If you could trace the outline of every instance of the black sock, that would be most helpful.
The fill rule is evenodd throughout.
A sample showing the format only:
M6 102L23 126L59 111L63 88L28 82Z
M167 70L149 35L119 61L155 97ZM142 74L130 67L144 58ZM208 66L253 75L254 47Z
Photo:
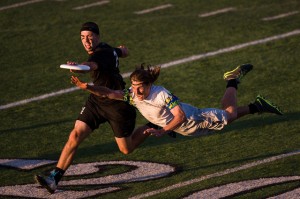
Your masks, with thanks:
M232 79L228 81L227 84L226 88L233 87L237 89L237 87L238 83L236 79Z
M248 106L251 114L258 113L259 111L256 105L252 103L251 102Z
M58 184L58 183L61 179L63 176L65 172L66 171L61 169L57 167L50 173L55 176L54 177L56 184Z

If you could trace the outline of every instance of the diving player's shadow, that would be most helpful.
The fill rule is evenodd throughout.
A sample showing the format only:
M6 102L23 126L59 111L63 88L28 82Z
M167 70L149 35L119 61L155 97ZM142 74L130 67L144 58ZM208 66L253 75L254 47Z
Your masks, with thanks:
M262 127L268 125L289 121L295 121L300 120L300 115L299 111L294 113L289 113L283 116L279 116L268 114L258 116L254 117L245 117L241 120L238 120L234 122L220 131L215 131L211 132L208 136L212 135L216 133L228 133L233 130L237 131L250 128L257 127ZM103 143L87 147L83 147L78 150L78 154L91 157L92 156L101 154L105 154L120 153L117 144L113 141L111 142ZM180 142L185 141L189 139L201 139L201 137L196 137L184 136L177 134L175 138L168 136L163 136L158 138L156 137L149 137L135 150L139 150L139 148L147 148L152 147L159 146L172 143L177 144Z
M241 130L256 127L261 127L274 124L279 123L290 121L300 121L300 112L289 112L291 113L286 113L282 116L278 116L273 114L267 114L259 115L254 117L248 116L243 117L239 120L234 121L233 123L227 126L222 130L220 130L224 133L228 132L232 130Z
M288 113L282 116L278 116L270 114L267 114L253 117L245 116L242 120L238 120L234 122L220 131L216 131L212 132L209 136L218 133L228 133L233 130L241 130L256 127L262 127L268 125L290 121L300 121L300 112L295 112L293 113ZM96 144L89 146L79 146L76 156L87 157L95 157L102 154L105 155L110 154L123 155L119 150L117 145L114 139L112 132L102 132L111 134L111 141L103 143ZM190 139L201 139L201 137L190 137L184 136L177 134L176 139L169 136L163 136L158 138L154 137L149 137L135 150L139 150L139 148L147 148L152 147L159 146L172 143L177 144L183 141ZM61 151L51 154L44 154L43 157L50 157L54 158L59 156ZM101 132L96 139L101 139ZM99 133L97 129L94 133ZM110 140L109 138L105 140Z

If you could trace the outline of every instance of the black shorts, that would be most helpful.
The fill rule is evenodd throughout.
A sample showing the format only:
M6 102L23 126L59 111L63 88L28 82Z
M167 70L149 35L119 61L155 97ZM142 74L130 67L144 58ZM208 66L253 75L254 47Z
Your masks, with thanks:
M100 104L96 96L90 95L85 105L82 109L77 119L84 122L93 130L98 129L100 124L107 122L109 123L114 133L114 136L119 138L126 137L130 136L135 128L136 112L134 107L125 102L121 101L114 100L109 103L105 104Z

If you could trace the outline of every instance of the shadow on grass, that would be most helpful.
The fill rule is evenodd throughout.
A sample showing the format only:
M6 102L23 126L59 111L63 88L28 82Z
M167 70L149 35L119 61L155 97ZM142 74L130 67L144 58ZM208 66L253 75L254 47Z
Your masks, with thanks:
M294 112L292 113L288 113L282 116L279 116L271 114L263 114L259 116L251 117L251 115L246 116L236 121L229 125L221 131L224 133L231 131L232 129L237 130L241 130L249 128L257 127L261 127L274 124L285 122L293 122L300 121L300 112Z
M260 127L277 123L288 122L294 122L300 120L300 112L295 112L293 113L288 113L283 116L277 116L269 114L254 117L248 116L244 117L243 120L238 120L227 127L221 131L217 132L227 133L233 130L241 130L256 127ZM90 146L80 146L77 152L76 156L92 157L103 154L121 153L118 148L116 144L112 133L111 138L112 142L108 142ZM151 138L146 139L144 143L140 147L144 148L158 146L171 143L169 142L174 142L174 144L177 144L188 139L201 139L201 137L187 137L179 135L176 139L167 136L160 138L155 138L151 139ZM3 130L0 133L21 132L25 130L30 130L50 126L71 122L75 120L67 119L65 120L55 121L28 126L26 127L14 128ZM59 156L61 151L49 154L43 154L43 157L47 157L56 158ZM240 160L245 162L247 160ZM257 159L257 157L251 159ZM268 155L273 155L272 153Z
M251 116L246 117L242 120L234 122L224 130L217 132L227 133L233 130L241 130L249 128L267 126L265 125L270 125L283 122L300 120L300 113L290 113L283 116L268 115L266 114L259 117L251 118ZM118 148L112 136L113 141L109 142L86 147L80 147L77 153L80 156L91 157L103 154L103 155L107 154L120 153ZM145 148L159 146L173 142L175 144L179 144L184 141L190 139L201 139L201 137L189 137L178 135L176 139L167 136L160 138L150 138L146 139L144 143L135 150L139 150L139 148ZM275 154L268 154L264 157L268 157L272 155L277 155ZM261 157L255 157L248 160L257 159ZM247 161L247 159L239 161L242 162ZM47 156L52 156L52 154L48 154ZM213 135L214 133L210 134ZM208 166L209 167L212 165Z
M221 131L230 131L230 129L236 129L236 130L254 127L256 127L274 124L274 123L278 123L290 121L300 121L300 112L293 112L289 113L286 113L286 114L282 116L278 116L271 114L264 114L260 116L256 116L255 118L251 118L251 115L243 117L242 120L238 120L231 124L223 130ZM49 122L28 126L18 128L14 128L6 129L0 131L0 134L4 133L17 132L22 132L26 130L31 130L49 126L57 125L70 122L75 122L75 120L73 119L67 119L63 120L60 120Z
M75 159L80 158L78 157L91 158L101 155L104 155L117 153L119 151L117 146L115 142L111 141L113 142L108 142L90 146L79 146L79 147L76 152ZM56 151L52 153L45 153L40 156L49 159L55 160L59 158L61 151Z
M120 152L112 133L111 138L112 141L107 141L104 143L95 144L90 146L79 146L79 147L76 153L76 157L92 158L100 155L117 154L116 158L117 157L124 155ZM151 138L151 137L145 140L139 147L134 150L137 151L140 149L138 148L145 148L159 146L166 144L168 144L171 142L177 142L174 144L177 144L187 138L182 136L178 139L172 138L168 136L164 136L166 137L158 138ZM54 159L59 157L61 151L58 151L54 153L43 154L42 156L45 157L49 158ZM129 155L125 155L123 156L127 156Z
M42 124L37 124L29 126L22 127L18 128L12 128L8 129L0 130L0 134L8 133L13 132L21 132L25 131L32 130L45 127L49 126L53 126L62 124L70 122L75 122L75 120L73 119L67 119L63 120L59 120L50 122L40 123Z

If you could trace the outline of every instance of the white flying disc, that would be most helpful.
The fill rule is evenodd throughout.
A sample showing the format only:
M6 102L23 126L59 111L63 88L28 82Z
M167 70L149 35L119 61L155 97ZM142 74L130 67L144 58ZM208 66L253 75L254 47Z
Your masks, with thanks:
M90 70L90 67L86 65L74 65L62 64L61 63L60 68L66 69L79 70L84 70L85 71Z

